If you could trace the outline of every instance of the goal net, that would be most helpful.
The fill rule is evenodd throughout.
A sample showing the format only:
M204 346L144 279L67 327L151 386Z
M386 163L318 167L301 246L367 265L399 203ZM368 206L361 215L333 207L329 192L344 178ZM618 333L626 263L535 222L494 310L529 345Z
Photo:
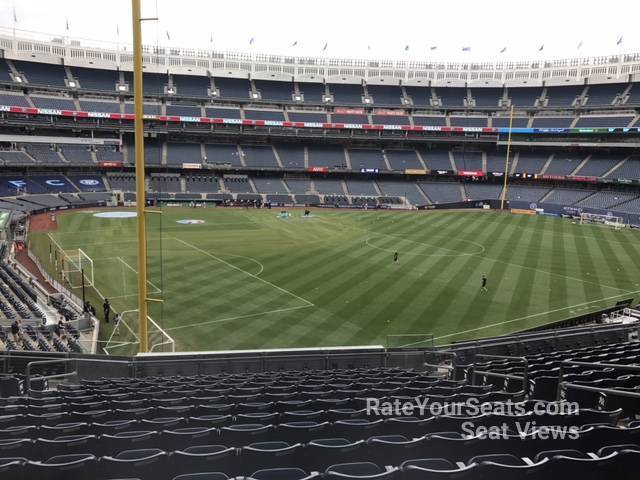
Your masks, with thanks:
M624 228L625 224L623 219L621 217L610 215L606 215L590 213L581 213L580 218L580 224L591 224L605 226L613 228L617 230Z
M140 338L139 337L139 320L138 309L121 312L121 318L117 326L112 323L112 330L107 341L103 345L102 349L106 354L113 355L136 355L139 351ZM147 315L148 349L150 353L169 352L175 352L175 340L151 317Z
M94 285L94 262L82 249L64 250L60 258L59 269L63 282L72 288L91 287Z

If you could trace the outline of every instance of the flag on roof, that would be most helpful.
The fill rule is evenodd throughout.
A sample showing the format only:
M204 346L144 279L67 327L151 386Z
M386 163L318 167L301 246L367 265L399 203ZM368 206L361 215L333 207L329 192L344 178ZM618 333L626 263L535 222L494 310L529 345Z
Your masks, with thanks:
M249 43L249 45L253 45L255 40L255 37L251 37Z
M14 23L17 23L18 22L17 15L15 7L13 9L13 19Z
M431 46L430 49L430 51L434 51L437 50L438 47L436 46Z
M623 36L620 36L616 43L617 46L618 44L618 46L622 44L623 40Z
M293 42L291 46L292 47L296 47L298 45L298 41L297 40Z
M405 51L409 51L410 47L409 45L406 45L404 48Z
M543 44L539 47L538 52L539 52L543 51L544 47L544 44Z
M505 53L507 49L507 47L503 47L500 51L499 53Z
M577 46L577 49L580 49L582 47L583 43L583 41L580 41Z
M327 41L324 45L322 50L323 52L327 50L328 46L328 42Z
M171 41L169 40L171 40L170 35L168 31L168 30L164 33L166 33L167 40Z
M214 34L210 33L210 40L209 38L210 43L213 43L213 35Z
M369 44L367 47L368 52L369 51L371 51L371 47Z
M471 47L469 46L465 46L467 47L462 47L462 51L465 52L469 52L471 51Z
M119 37L120 33L119 29L119 25L116 25L116 29L117 37Z
M68 32L69 28L69 24L68 19L69 18L65 17L66 29Z

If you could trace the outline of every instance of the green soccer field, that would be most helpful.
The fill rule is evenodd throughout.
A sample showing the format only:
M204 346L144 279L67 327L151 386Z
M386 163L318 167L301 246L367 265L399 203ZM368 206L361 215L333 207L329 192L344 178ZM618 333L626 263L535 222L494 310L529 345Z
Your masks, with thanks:
M509 333L605 307L639 293L640 250L637 233L594 226L582 226L563 219L490 212L414 212L313 210L313 218L302 218L301 210L293 210L290 219L278 219L278 210L210 209L165 208L163 215L152 215L149 221L149 297L164 299L164 304L152 304L149 315L176 341L176 350L206 350L387 344L389 334L433 334L437 343ZM57 230L30 234L30 246L49 270L49 244L70 251L80 248L93 260L94 283L99 294L108 297L118 312L137 308L135 219L97 219L92 212L80 211L59 215ZM127 343L133 334L124 330L111 340L109 353L129 353L116 342ZM204 225L185 225L176 222L182 219L204 219ZM93 290L89 295L101 316L101 301ZM488 276L488 292L480 292L482 273ZM111 334L110 326L103 326L100 339L107 341ZM425 336L391 338L402 344ZM399 263L393 263L393 252L399 253Z

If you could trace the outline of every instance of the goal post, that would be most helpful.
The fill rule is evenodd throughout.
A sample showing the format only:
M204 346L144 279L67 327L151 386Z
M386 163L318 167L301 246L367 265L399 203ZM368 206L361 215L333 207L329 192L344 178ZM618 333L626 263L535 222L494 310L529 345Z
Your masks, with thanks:
M619 230L625 227L624 218L608 214L604 215L602 214L588 213L584 212L580 214L580 225L591 224L604 226L614 228L615 230Z
M136 309L121 312L121 319L117 326L115 325L108 339L102 348L103 352L109 355L135 355L139 352L140 344L140 338L138 334L139 326L139 311ZM171 352L175 352L175 341L151 316L147 316L148 326L148 341L150 353Z
M63 250L60 260L59 269L63 282L73 288L81 288L84 283L85 288L94 286L94 263L92 258L81 249Z

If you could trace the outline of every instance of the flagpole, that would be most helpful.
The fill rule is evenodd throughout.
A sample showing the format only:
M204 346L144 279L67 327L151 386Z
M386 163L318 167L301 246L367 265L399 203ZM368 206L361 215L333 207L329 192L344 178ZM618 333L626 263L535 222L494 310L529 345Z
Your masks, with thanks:
M511 144L512 130L512 126L514 111L514 106L512 103L510 111L509 124L507 147L506 153L504 174L503 185L503 192L502 190L500 209L503 210L507 194L508 182L508 173L510 152Z
M17 16L15 8L15 6L14 4L13 11L13 43L15 43L16 39L16 30L17 20ZM15 44L12 48L17 49Z

